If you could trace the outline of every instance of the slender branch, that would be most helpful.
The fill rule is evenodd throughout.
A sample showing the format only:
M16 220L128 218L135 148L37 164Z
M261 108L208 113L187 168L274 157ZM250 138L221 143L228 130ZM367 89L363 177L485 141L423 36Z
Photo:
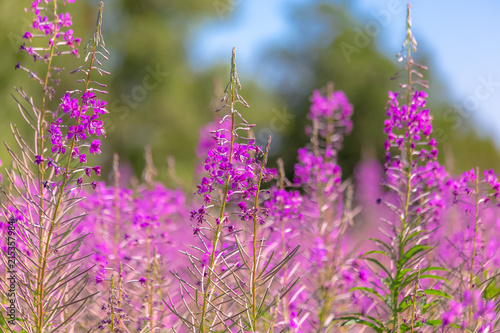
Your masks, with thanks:
M258 227L259 223L258 218L259 201L259 197L264 168L267 161L271 139L271 137L269 136L266 148L264 154L259 173L259 177L257 187L257 191L255 197L253 221L253 238L252 242L253 252L253 262L251 278L252 298L252 320L253 322L252 327L255 332L257 329L257 312L256 287L256 283L258 260L258 252L261 253L257 249Z

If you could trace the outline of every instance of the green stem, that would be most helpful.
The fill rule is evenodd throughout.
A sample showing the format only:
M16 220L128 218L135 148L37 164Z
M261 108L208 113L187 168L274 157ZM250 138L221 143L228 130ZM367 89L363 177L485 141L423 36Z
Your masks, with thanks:
M285 187L285 174L283 161L280 157L277 162L279 168L280 180L280 190L284 191ZM281 235L282 255L285 255L286 251L285 227L285 218L281 217L280 226ZM283 317L287 325L289 324L288 303L288 294L285 294L282 299L283 305ZM288 282L287 279L287 266L286 263L283 267L283 285L286 286ZM285 206L284 208L284 203L282 203L280 209L283 213Z
M52 66L52 62L54 55L56 40L57 29L55 29L52 38L53 42L50 47L47 69L42 92L42 105L39 118L38 119L38 139L37 152L41 157L43 161L44 157L45 142L44 133L45 116L47 103L47 94L48 84ZM36 332L41 333L43 328L43 318L44 314L43 303L43 282L41 283L43 276L42 271L39 269L37 273L37 290L35 296L36 318ZM43 241L45 237L44 232L44 200L40 199L39 212L39 226L38 235L40 242L38 247L41 254L43 250ZM39 191L38 192L41 198L44 198L44 183L45 177L44 162L42 162L38 166ZM53 1L54 11L53 9L54 18L54 26L57 26L58 21L57 8L57 1L55 0ZM41 267L44 261L43 256L39 256L38 267Z
M119 270L118 281L119 285L118 294L118 305L121 309L122 295L122 262L120 262L119 265Z
M111 333L115 333L114 320L115 316L114 315L114 305L113 301L114 283L114 274L111 279L111 283L109 299L109 304L111 313L110 316L110 321L111 319L110 325Z
M473 272L473 268L475 263L475 259L477 243L477 237L479 221L479 205L480 201L479 186L479 170L480 169L476 168L475 192L475 218L474 233L473 248L471 261L471 265L469 275L469 286L470 290L472 290L473 284L473 279L474 275Z
M113 235L114 257L115 262L114 267L118 268L119 259L118 258L119 235L120 227L120 210L119 201L120 203L119 194L119 180L120 176L119 171L119 156L115 152L113 161L114 177L114 187L115 209L115 217L113 225L114 230Z
M219 222L215 229L214 239L209 261L209 267L207 277L207 281L204 293L199 333L205 333L205 322L207 315L208 298L211 296L211 282L212 274L215 264L215 253L220 240L220 236L229 188L230 177L228 174L226 181L220 209ZM233 48L232 58L230 87L231 91L231 131L230 146L229 161L232 161L235 136L235 108L234 108L236 101L236 89L237 81L235 57L235 48Z
M258 219L259 197L261 185L262 180L263 172L266 162L271 140L271 138L269 135L268 141L261 165L260 169L254 206L253 227L253 238L252 242L253 250L253 262L251 278L252 298L252 320L253 322L252 327L255 332L257 328L257 304L256 293L257 289L256 282L257 271L258 261L258 251L257 247L258 231Z
M413 333L414 331L415 316L416 308L416 300L418 288L419 277L420 273L420 269L419 268L417 280L415 281L415 285L414 289L412 309L411 320L411 332L409 333Z
M469 274L469 289L472 293L473 284L474 272L475 257L477 249L477 237L479 222L479 206L480 202L479 183L479 168L476 167L475 192L475 221L474 230L473 249L472 253L471 264ZM469 323L472 320L473 312L472 306L469 306Z
M151 246L150 229L149 224L146 229L147 231L147 238L146 242L147 252L147 268L146 273L147 271L146 284L146 294L148 298L148 306L146 310L146 317L150 316L149 317L150 330L152 330L154 326L153 301L153 276L152 272L153 266L151 256Z

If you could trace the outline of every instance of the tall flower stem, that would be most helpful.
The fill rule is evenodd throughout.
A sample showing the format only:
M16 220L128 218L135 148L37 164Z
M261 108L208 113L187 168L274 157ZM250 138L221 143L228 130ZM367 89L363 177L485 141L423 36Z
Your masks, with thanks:
M110 329L111 333L115 333L115 328L114 323L115 325L114 300L114 291L115 275L113 274L111 278L111 283L109 295L110 315Z
M146 287L147 302L146 315L149 319L150 330L153 330L154 324L153 301L153 295L154 297L153 290L154 287L153 282L153 266L151 252L152 251L151 246L151 228L149 224L146 228L146 233L147 237L146 242L147 262L147 266L146 273L147 274L145 287Z
M253 262L251 278L252 298L252 327L255 332L257 329L257 300L256 296L257 292L257 286L256 279L258 267L259 255L260 249L258 249L258 231L259 223L258 219L259 201L259 197L263 173L270 147L271 137L269 136L267 144L261 165L259 175L257 187L257 191L255 197L254 209L253 222L253 237L252 241L253 253Z
M469 288L472 289L473 285L473 279L474 275L473 270L474 268L477 244L477 237L479 222L479 206L480 202L479 183L479 170L480 169L476 168L475 187L475 218L474 231L473 248L471 260L471 264L469 272Z
M412 190L411 183L414 170L413 169L413 154L412 147L414 143L411 137L407 140L405 140L405 148L406 158L408 165L406 172L406 186L403 211L400 218L401 224L401 229L398 238L398 257L396 258L395 269L395 277L399 276L401 267L400 262L404 256L405 250L405 240L407 231ZM407 13L407 34L405 44L407 48L407 69L408 75L406 87L407 109L410 110L412 98L412 60L411 55L413 44L413 39L411 29L411 4L408 2ZM398 297L400 293L400 288L397 287L392 289L392 315L394 327L396 332L400 332L398 302Z
M146 227L146 271L145 294L147 298L147 303L144 310L145 312L145 317L148 318L150 330L153 330L154 324L154 309L153 311L154 285L153 281L154 279L153 265L154 257L152 254L151 226L149 223ZM146 164L144 174L144 179L149 190L154 190L154 177L157 173L156 169L154 165L151 148L149 145L145 147L145 158Z
M279 185L280 190L283 191L285 188L285 173L283 160L280 157L277 161L280 178ZM285 226L285 218L281 217L280 225L281 239L281 243L282 249L281 247L282 254L286 254L286 249ZM289 322L289 318L288 307L289 307L288 294L285 294L283 298L283 316L286 324L290 323ZM287 276L287 266L286 263L283 267L283 285L287 285L288 281ZM282 203L280 208L283 212L284 208L284 203Z
M328 234L334 227L334 215L333 204L328 201L331 199L325 198L324 184L320 181L320 173L317 171L316 180L316 195L318 203L318 210L319 234L322 239L323 244L329 244ZM321 332L325 325L327 318L330 314L333 301L331 293L325 286L327 280L334 275L338 265L334 265L325 267L326 272L319 274L321 290L322 304L319 314L318 332ZM332 144L332 140L335 130L335 125L333 113L332 116L328 117L325 123L326 127L325 142L327 149ZM320 148L315 146L319 144L318 133L318 118L313 119L313 125L316 129L313 133L313 139L315 143L314 152L318 158ZM332 104L334 96L334 86L333 82L328 82L326 95L329 104ZM335 251L330 259L334 262L340 261L339 254ZM329 156L325 153L323 157L325 162L329 162L333 157ZM339 234L337 245L340 245L342 235Z
M397 260L395 264L395 277L399 276L400 265L400 261L404 256L405 245L404 247L408 219L411 195L412 190L411 185L413 170L413 157L410 148L413 142L410 138L408 143L407 148L408 167L406 177L406 188L404 206L403 213L400 220L402 225L400 232L398 236L398 255ZM398 307L398 297L400 293L399 287L392 290L392 302L393 300L392 314L394 325L396 332L399 332L398 316L399 312Z
M52 42L50 45L49 57L47 63L47 70L42 89L42 104L39 117L38 115L38 137L37 137L35 150L37 155L40 155L43 161L44 156L45 144L44 125L45 127L45 116L47 105L47 92L54 54L56 33L57 35L57 29L54 29L54 32L52 36ZM43 229L45 212L44 192L45 171L43 162L41 162L38 167L38 177L39 181L38 188L38 192L40 196L39 211L39 224L38 237L40 241L39 246L39 251L41 254L43 250L44 228ZM40 282L43 278L42 271L39 269L37 277L38 282L37 291L34 298L36 310L36 319L37 333L41 332L43 321L43 297L41 291L42 286L41 286ZM57 6L57 1L53 0L53 6L54 24L56 27L58 21ZM41 267L44 262L42 256L39 257L38 267Z
M117 267L119 266L118 249L119 244L120 226L121 225L120 220L120 208L119 204L120 200L119 195L119 182L120 178L119 167L119 155L115 153L114 155L113 162L114 189L115 207L115 213L113 227L114 227L113 236L113 246L115 265L113 266Z
M56 202L50 221L50 225L46 237L40 239L41 249L41 255L39 259L39 265L37 271L38 280L36 294L38 300L36 318L36 333L42 333L44 329L44 320L45 310L43 304L45 293L45 276L47 269L47 262L49 254L49 249L52 239L54 230L58 223L59 211L60 213L62 199L67 185L70 179L69 173L71 161L71 153L75 147L77 136L75 135L71 138L71 142L65 170L62 171L65 172L62 183L58 190ZM99 18L94 39L94 44L92 50L89 68L85 82L85 86L84 93L88 92L90 80L90 75L92 71L101 27L101 20L103 7L103 3L101 1L99 12ZM79 114L76 123L80 123L82 111L84 103L83 99L79 106ZM57 1L53 1L55 5Z
M226 180L220 208L219 221L215 228L215 232L213 237L212 251L210 255L206 285L204 290L202 310L201 315L199 333L205 333L205 322L207 315L207 308L209 300L211 296L212 272L215 266L215 252L220 241L220 237L224 216L225 208L229 190L230 176L228 173ZM230 87L229 87L231 95L230 109L231 113L231 128L229 161L232 161L235 136L235 114L236 92L236 87L238 83L236 71L236 51L234 47L232 51L230 82Z
M474 277L474 271L475 259L477 248L477 240L478 228L480 220L479 213L480 207L479 209L480 199L481 201L479 190L479 168L476 167L475 188L475 210L473 247L469 272L469 279L468 283L470 292L471 292L474 285L473 281ZM472 304L469 307L469 322L472 322L473 317L473 313Z

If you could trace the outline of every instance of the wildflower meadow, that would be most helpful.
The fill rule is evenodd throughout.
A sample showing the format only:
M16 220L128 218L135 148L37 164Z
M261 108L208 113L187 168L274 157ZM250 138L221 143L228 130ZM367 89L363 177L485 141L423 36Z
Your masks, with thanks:
M460 175L449 172L439 161L438 143L433 134L433 112L426 107L429 91L425 67L413 60L418 45L412 33L411 8L408 3L405 40L398 58L400 70L396 75L400 90L387 92L387 107L371 112L384 114L385 160L365 159L356 166L353 176L344 176L338 159L345 141L357 124L351 118L357 110L343 91L336 89L334 81L311 92L305 132L311 141L297 151L292 175L287 170L282 159L271 163L272 136L260 147L254 133L260 126L246 120L252 111L252 100L245 99L245 82L239 82L236 49L228 50L227 83L214 114L214 121L200 129L193 188L169 187L158 180L151 150L146 149L142 181L128 184L118 153L113 155L113 169L107 182L95 160L111 133L106 133L106 119L112 112L102 78L113 74L104 69L109 54L102 31L104 4L95 9L96 22L89 41L78 37L87 32L73 31L74 0L34 0L24 15L31 21L19 51L29 56L11 66L37 84L33 92L13 87L12 95L32 135L25 136L13 122L10 127L16 145L4 144L11 160L3 160L0 200L0 226L2 255L0 332L48 333L127 332L393 332L500 332L499 276L500 186L495 170L474 168ZM59 67L59 58L72 58L73 69ZM69 75L74 84L66 88L60 78Z

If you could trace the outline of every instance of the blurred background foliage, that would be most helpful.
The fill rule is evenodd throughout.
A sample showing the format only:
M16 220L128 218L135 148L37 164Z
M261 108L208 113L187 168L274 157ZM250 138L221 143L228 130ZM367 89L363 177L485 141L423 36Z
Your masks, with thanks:
M150 144L158 173L158 178L173 185L168 173L167 156L174 156L176 163L176 171L187 188L192 189L194 166L197 160L195 153L200 127L213 119L228 77L231 50L227 49L227 62L214 64L209 70L194 70L188 59L190 42L206 20L229 21L237 15L238 7L222 19L218 15L217 5L224 5L225 1L185 0L105 0L103 33L110 53L110 60L105 66L113 74L104 80L109 86L107 99L110 113L107 124L107 138L104 142L102 160L104 175L109 174L113 152L120 154L122 163L130 165L139 178L145 165L144 148ZM401 67L394 58L388 58L377 49L374 41L350 54L350 61L346 61L346 45L352 46L358 32L353 28L364 23L355 21L344 7L325 2L314 1L304 4L290 6L288 14L293 25L293 42L267 45L258 60L267 75L263 83L240 74L243 89L241 93L252 108L241 110L249 121L257 124L254 134L262 144L269 133L273 135L272 158L284 157L288 177L292 178L297 149L309 141L304 132L311 93L333 80L336 89L344 90L354 107L354 131L345 141L345 148L340 154L345 176L351 175L355 165L363 158L376 157L383 161L383 124L388 90L398 90L397 80L389 80ZM424 46L419 49L417 60L431 68L425 75L430 82L429 103L434 121L442 162L457 173L478 165L483 169L499 166L500 157L494 143L481 135L470 119L451 112L453 101L449 100L446 87L433 73L432 59L427 54ZM3 140L13 145L9 127L11 122L18 124L26 134L30 135L11 96L14 86L21 86L31 94L35 100L40 100L41 89L22 72L13 70L18 60L26 67L37 68L28 55L20 53L21 37L28 26L31 15L23 10L31 2L10 0L0 2L0 20L2 60L0 64L0 92L4 99L0 116L0 131ZM75 32L84 42L90 39L95 22L98 1L78 0L71 10ZM58 66L70 70L79 66L81 59L57 59ZM63 73L63 87L75 88L75 79ZM3 148L0 157L6 167L11 162ZM56 107L61 91L51 107Z

